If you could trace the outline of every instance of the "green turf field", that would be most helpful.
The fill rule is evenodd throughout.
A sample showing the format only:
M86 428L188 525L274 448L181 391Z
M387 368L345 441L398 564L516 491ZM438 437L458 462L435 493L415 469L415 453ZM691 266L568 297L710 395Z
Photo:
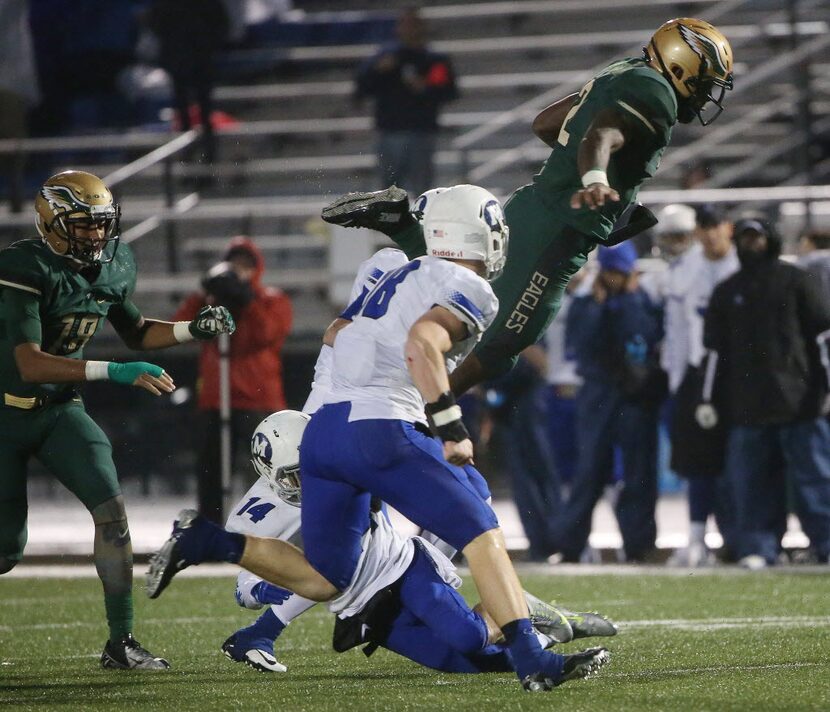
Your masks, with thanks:
M158 601L150 601L138 590L136 637L155 653L169 657L174 669L160 673L129 673L99 670L98 656L106 639L97 579L9 579L0 581L0 705L21 709L279 710L283 711L456 710L670 710L684 712L688 710L830 710L830 574L776 572L673 575L639 572L635 575L522 575L527 588L543 597L560 599L565 605L600 609L620 623L620 635L606 640L613 657L609 666L591 680L571 682L547 694L526 695L511 675L451 675L429 671L381 649L370 660L356 650L338 656L330 651L331 618L322 608L314 609L293 625L280 638L277 658L290 668L287 674L261 674L227 660L218 650L225 637L257 615L237 608L232 600L232 579L178 578ZM585 647L580 641L562 647L564 651Z

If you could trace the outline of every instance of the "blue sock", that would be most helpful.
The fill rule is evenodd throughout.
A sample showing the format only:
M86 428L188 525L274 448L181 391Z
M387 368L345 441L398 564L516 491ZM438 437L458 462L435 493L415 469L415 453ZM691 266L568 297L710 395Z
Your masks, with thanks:
M266 639L272 642L279 636L286 626L273 612L269 607L253 624L237 631L237 635L241 635L248 638L255 639Z
M203 517L198 517L190 528L181 530L181 534L178 541L181 552L188 564L197 564L209 561L219 561L237 564L241 558L245 545L245 535L226 531Z
M266 581L261 581L252 587L251 593L261 604L275 604L280 605L289 599L294 594L286 589L277 586Z
M501 628L505 637L506 645L518 676L521 681L530 674L542 673L553 679L557 679L561 676L564 666L564 656L544 651L541 646L529 618L514 620Z

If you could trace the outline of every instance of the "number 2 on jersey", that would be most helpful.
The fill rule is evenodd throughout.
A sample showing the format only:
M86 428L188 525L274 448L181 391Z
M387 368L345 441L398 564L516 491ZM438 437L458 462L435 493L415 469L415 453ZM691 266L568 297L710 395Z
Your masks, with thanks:
M373 319L378 319L385 315L389 307L390 302L396 291L399 284L413 271L418 269L422 263L418 260L414 260L384 276L367 297L361 315Z
M593 79L585 84L579 93L571 108L566 115L561 126L560 131L557 138L557 142L563 146L567 145L570 135L566 128L567 124L576 112L590 91L593 85L595 80Z

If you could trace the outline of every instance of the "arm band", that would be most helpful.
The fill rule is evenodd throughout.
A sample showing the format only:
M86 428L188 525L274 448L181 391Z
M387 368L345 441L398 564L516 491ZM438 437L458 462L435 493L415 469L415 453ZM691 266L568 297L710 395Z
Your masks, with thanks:
M195 339L189 329L190 322L183 321L173 323L173 336L178 343L184 343Z
M597 168L593 168L582 175L581 180L583 187L587 187L592 184L598 183L609 187L609 184L606 171Z
M425 410L431 421L438 436L442 441L461 442L469 438L469 434L461 418L461 410L451 392L447 391L441 394L436 401L426 404Z
M87 381L102 380L109 380L109 373L108 371L110 362L100 361L87 361L85 365L85 378Z

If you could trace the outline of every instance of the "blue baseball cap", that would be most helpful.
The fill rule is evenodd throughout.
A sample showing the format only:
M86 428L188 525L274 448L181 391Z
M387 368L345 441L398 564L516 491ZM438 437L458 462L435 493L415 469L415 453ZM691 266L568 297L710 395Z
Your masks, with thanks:
M599 246L597 255L599 264L603 270L614 270L625 274L629 274L634 270L637 259L637 253L634 245L629 242L624 242L616 246L612 247Z

